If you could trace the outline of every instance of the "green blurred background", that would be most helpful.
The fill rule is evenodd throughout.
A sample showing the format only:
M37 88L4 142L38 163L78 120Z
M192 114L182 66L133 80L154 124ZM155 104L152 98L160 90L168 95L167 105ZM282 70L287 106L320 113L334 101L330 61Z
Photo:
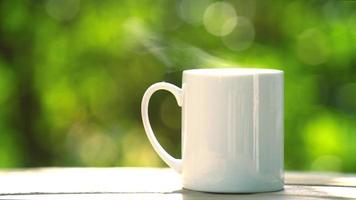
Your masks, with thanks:
M192 68L234 66L260 67L281 69L285 71L285 167L289 170L335 171L356 172L356 2L339 0L321 1L270 1L256 0L242 1L180 0L176 1L120 0L97 1L93 0L0 0L0 168L48 166L164 166L148 142L141 123L140 112L140 102L145 89L154 82L167 81L180 86L182 70ZM180 157L180 111L172 95L160 91L153 98L150 105L151 122L163 146L176 157Z

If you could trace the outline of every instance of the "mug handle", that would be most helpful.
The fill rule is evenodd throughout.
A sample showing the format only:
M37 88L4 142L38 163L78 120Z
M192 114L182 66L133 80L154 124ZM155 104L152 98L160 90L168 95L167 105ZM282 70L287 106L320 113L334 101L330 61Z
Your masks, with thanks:
M141 105L141 112L143 123L144 128L148 138L150 142L154 149L163 160L169 166L175 170L179 173L181 173L182 165L182 161L181 159L177 159L173 157L165 151L159 143L156 137L155 136L149 121L148 111L148 107L150 98L156 91L161 90L166 90L170 92L175 96L177 103L181 108L182 104L182 89L172 84L164 82L160 82L152 85L148 88L144 94Z

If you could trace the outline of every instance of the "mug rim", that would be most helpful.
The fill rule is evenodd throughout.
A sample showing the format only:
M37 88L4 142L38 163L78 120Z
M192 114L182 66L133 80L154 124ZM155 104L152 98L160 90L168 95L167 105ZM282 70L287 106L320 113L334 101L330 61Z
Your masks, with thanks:
M285 73L281 70L276 69L260 68L245 68L237 67L235 68L201 68L184 70L182 75L189 75L210 76L220 76L218 77L225 76L247 76L256 75L281 74Z

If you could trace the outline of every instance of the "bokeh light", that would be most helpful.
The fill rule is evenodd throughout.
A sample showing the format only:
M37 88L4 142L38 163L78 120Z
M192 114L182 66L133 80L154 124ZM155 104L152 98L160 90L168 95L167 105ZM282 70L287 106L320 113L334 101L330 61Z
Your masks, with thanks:
M313 161L311 168L311 170L316 171L340 171L342 168L342 161L340 158L340 157L332 155L324 155L317 158L317 159Z
M234 28L231 33L222 37L222 39L225 45L229 48L236 51L241 51L246 49L250 47L254 40L255 35L255 31L253 26L248 18L244 17L238 17L234 19L234 23L236 20L236 24Z
M46 7L47 12L49 16L50 16L54 19L60 21L65 21L73 19L77 14L79 10L80 6L80 0L48 0Z
M356 39L356 12L355 12L351 15L350 16L348 20L348 24L347 22L349 31L351 33L353 37L353 40L355 43Z
M342 154L344 150L338 147L344 144L345 138L341 137L339 134L343 129L339 122L333 117L327 114L319 116L315 119L310 121L310 124L306 128L306 132L305 136L306 142L309 147L310 155L313 157L318 155L329 154Z
M313 29L308 29L301 33L299 37L298 36L297 51L298 58L302 60L305 63L309 65L316 65L324 63L328 58L331 50L330 51L330 46L327 42L325 34L320 30L315 28L311 28Z
M187 23L194 25L198 25L202 23L204 12L209 4L210 4L211 0L193 0L195 1L187 0L179 0L181 1L177 1L177 10L180 17L183 20Z
M205 11L203 19L204 25L207 31L212 34L216 36L223 36L228 34L232 32L232 31L235 27L237 23L237 15L235 10L233 6L230 4L226 2L216 2L211 4L210 4Z

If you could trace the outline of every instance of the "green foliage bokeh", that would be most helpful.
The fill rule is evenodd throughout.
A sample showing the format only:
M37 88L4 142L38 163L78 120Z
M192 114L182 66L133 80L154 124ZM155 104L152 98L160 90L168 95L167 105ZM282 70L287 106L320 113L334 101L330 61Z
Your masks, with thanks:
M71 166L164 166L151 147L142 128L140 114L140 102L145 89L154 82L165 81L180 85L182 70L192 68L238 66L276 68L285 70L285 169L294 170L335 171L356 172L356 4L352 1L262 1L258 0L246 1L179 0L175 1L120 0L116 1L44 0L37 1L23 0L0 0L0 167ZM180 112L173 97L163 91L153 97L150 106L151 121L161 143L173 156L180 157Z

